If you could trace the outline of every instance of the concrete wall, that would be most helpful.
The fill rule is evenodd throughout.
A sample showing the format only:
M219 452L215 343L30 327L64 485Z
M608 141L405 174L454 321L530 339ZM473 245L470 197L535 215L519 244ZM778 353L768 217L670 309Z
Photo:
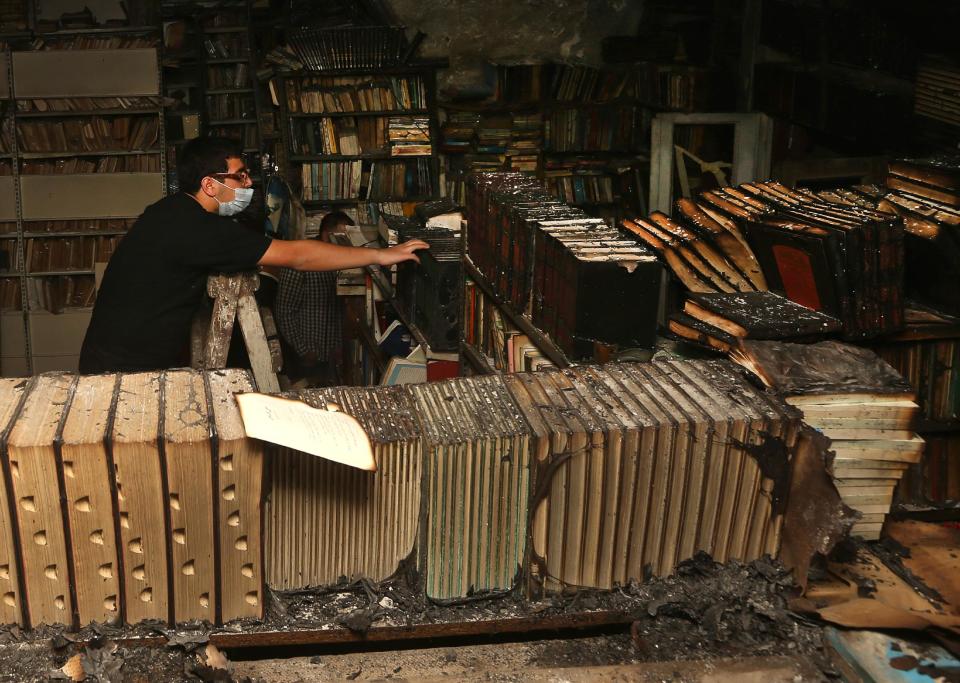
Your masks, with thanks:
M388 0L400 24L406 26L411 37L418 29L428 35L419 54L425 57L449 57L451 68L440 73L440 96L448 97L482 89L485 79L483 63L530 63L548 61L564 61L599 65L601 40L608 35L635 35L641 18L643 0Z

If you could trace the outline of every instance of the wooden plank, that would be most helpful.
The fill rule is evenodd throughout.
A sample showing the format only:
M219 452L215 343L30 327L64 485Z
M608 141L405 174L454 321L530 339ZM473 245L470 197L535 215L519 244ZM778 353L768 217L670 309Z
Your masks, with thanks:
M169 492L168 501L171 527L172 589L174 621L178 623L198 619L214 622L217 602L217 570L214 555L215 540L214 525L215 505L213 493L211 455L206 394L202 375L191 370L165 372L163 379L163 432Z
M270 393L280 393L279 381L273 366L273 360L260 313L260 310L253 295L253 290L247 285L241 289L241 294L237 309L237 316L246 346L254 377L259 391Z
M291 645L309 645L427 639L508 633L532 633L550 631L594 628L602 626L632 623L634 616L625 611L598 611L593 612L544 616L537 615L495 620L489 620L374 627L362 633L340 628L294 631L283 631L220 633L210 634L210 642L221 649Z
M159 441L161 420L160 409L161 377L159 373L135 373L122 376L111 434L111 450L114 462L120 533L120 562L123 567L124 616L127 622L134 623L147 619L168 620L170 616L169 519L166 495L166 473Z
M225 367L237 311L241 286L241 277L220 274L207 277L207 293L213 300L213 308L207 333L203 364L205 368L216 369Z
M63 429L61 449L64 489L73 557L73 573L77 600L76 609L80 625L115 620L120 613L120 577L113 497L109 482L112 475L105 441L118 375L85 376L79 379Z
M60 500L60 489L54 442L75 381L73 375L49 374L38 378L26 400L21 414L9 437L8 449L13 485L12 496L17 507L18 529L23 556L23 573L26 592L25 601L28 613L27 624L71 624L73 611L70 589L69 557ZM86 544L99 544L97 537L89 537Z

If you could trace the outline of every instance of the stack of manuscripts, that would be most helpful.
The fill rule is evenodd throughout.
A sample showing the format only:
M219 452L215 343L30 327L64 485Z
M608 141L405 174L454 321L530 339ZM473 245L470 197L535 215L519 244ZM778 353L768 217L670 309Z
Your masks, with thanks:
M668 324L669 331L680 338L726 354L736 347L739 339L792 340L817 340L838 332L842 326L837 319L797 304L773 291L735 293L689 293L682 311L671 314Z
M562 350L573 357L592 357L594 342L632 346L653 346L661 273L657 259L627 233L606 225L601 219L589 218L580 210L561 203L541 188L536 179L513 173L471 175L467 200L468 248L471 259L499 295L518 311L530 314L535 325L552 337ZM624 302L629 302L629 315L625 315Z
M784 397L785 402L802 410L804 423L819 430L831 441L832 473L844 503L862 515L851 531L868 539L877 539L893 500L894 490L910 464L920 461L925 442L912 430L919 410L912 387L892 368L869 350L830 341L807 345L746 340L730 356Z

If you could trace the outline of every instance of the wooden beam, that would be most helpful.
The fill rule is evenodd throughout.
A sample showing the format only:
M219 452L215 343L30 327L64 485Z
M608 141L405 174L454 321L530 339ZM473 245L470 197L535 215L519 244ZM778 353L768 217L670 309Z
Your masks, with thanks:
M516 311L499 296L468 257L463 257L463 263L465 272L477 285L483 292L513 324L531 340L545 356L559 368L569 367L571 363L553 341L539 329L524 315Z

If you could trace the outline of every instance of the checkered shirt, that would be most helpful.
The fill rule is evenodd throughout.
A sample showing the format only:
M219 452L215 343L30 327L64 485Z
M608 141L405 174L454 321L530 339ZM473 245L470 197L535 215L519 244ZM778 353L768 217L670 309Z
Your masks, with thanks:
M320 360L328 360L333 350L341 343L341 315L336 293L337 271L307 272L284 268L280 272L278 294L275 308L276 320L280 334L300 357L314 351Z

